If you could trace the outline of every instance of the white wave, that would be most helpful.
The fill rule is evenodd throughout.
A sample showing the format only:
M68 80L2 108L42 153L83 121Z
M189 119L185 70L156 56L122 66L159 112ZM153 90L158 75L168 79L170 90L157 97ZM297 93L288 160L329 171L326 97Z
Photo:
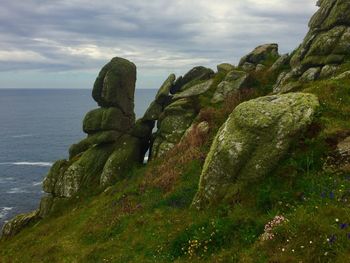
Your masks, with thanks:
M34 166L47 167L51 167L52 165L52 163L50 162L2 162L4 163L0 163L0 165L9 165L26 166Z
M12 138L23 138L32 137L35 135L31 134L22 134L18 135L14 135L10 137Z
M2 207L0 210L0 219L5 217L9 212L10 211L14 208L12 207Z
M22 188L14 187L16 188L11 188L10 190L5 193L9 194L13 194L24 193L29 193L28 191Z
M37 186L42 185L43 182L41 181L39 182L33 182L32 184L33 186Z

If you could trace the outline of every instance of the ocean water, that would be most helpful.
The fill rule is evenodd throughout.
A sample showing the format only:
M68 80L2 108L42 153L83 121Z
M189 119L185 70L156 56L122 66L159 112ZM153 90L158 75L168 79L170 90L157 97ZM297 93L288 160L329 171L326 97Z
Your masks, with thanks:
M86 137L82 131L82 121L86 113L90 110L98 107L91 97L91 90L29 90L25 89L21 90L0 89L0 229L5 221L17 214L31 211L37 208L42 194L42 182L50 167L55 160L67 158L69 146ZM156 90L144 90L140 89L135 91L135 112L137 117L141 117L156 94Z

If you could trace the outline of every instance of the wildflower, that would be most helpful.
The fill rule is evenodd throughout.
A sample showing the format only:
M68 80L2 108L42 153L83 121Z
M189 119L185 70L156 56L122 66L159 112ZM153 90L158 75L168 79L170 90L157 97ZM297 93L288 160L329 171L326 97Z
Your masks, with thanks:
M308 243L312 244L314 242L311 241Z
M277 226L289 220L285 218L285 217L281 215L282 216L275 216L275 218L271 221L266 224L264 229L264 233L261 236L261 240L263 241L272 240L275 236L273 232L273 229Z
M337 218L334 220L337 222L339 222L339 219Z
M341 224L340 225L340 229L344 229L348 227L348 224L344 223L343 223Z
M329 197L331 198L329 199L334 199L335 195L334 196L334 192L330 192Z

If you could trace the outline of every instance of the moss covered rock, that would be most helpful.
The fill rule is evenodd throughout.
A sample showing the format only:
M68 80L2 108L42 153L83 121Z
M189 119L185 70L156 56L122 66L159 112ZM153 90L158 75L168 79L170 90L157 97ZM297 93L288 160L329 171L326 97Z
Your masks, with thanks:
M208 68L201 66L199 66L192 69L183 76L178 78L173 85L170 90L171 93L174 94L181 90L185 90L187 85L188 88L189 87L193 86L193 83L200 81L208 80L214 75L214 71Z
M90 135L85 139L76 144L73 144L69 149L69 158L71 159L76 156L84 152L93 146L96 145L116 142L120 137L123 133L116 131L101 131L103 132L98 132Z
M105 164L100 180L100 184L103 188L110 185L125 177L128 172L134 166L143 162L143 154L144 154L140 139L128 135L124 135L115 147L113 152L108 159Z
M254 50L242 58L241 59L239 63L239 67L243 67L244 64L249 63L255 65L261 64L265 65L266 64L271 64L278 59L279 55L278 52L278 45L276 44L265 44L255 48Z
M169 97L170 91L172 88L174 84L176 77L174 74L171 74L165 81L160 88L157 93L155 99L156 102L161 105L165 105L169 100Z
M97 132L113 130L122 132L126 132L130 130L134 124L135 119L125 115L119 108L113 107L107 108L99 108L91 111L87 113L84 119L83 124L83 131L88 134L93 134Z
M188 88L183 91L179 92L173 96L173 99L187 98L188 97L198 96L208 91L213 83L213 80L207 80L209 81L202 82L198 84L196 84Z
M217 65L217 70L219 73L224 72L222 73L227 73L233 70L235 70L235 66L231 65L233 64L226 63L222 63L222 64Z
M134 104L134 95L136 79L136 68L135 64L123 58L115 57L107 64L103 67L98 76L94 84L92 95L95 101L102 107L116 107L120 109L123 113L129 116L133 116Z
M218 85L217 89L216 89L212 99L212 103L216 103L224 101L225 98L232 92L241 88L245 87L248 82L249 76L249 74L244 71L233 70L228 73L223 81Z
M35 210L35 211L25 214L18 215L3 226L2 233L2 238L6 238L11 237L19 233L23 228L39 219L39 215L38 210Z
M292 93L284 95L262 97L241 104L235 109L221 128L216 136L206 160L201 176L199 189L193 202L194 207L201 208L212 205L216 205L223 200L232 200L239 191L240 185L253 183L268 173L286 153L292 140L304 130L312 121L319 104L317 99L314 95L302 93Z

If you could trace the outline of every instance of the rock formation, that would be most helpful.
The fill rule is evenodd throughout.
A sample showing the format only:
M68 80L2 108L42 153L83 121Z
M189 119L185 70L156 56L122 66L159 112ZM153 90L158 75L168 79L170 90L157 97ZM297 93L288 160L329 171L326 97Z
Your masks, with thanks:
M135 165L143 162L145 152L149 147L152 125L148 123L149 119L135 123L134 104L134 96L136 77L136 66L131 62L125 59L116 57L103 67L95 82L92 93L94 99L100 107L87 113L83 122L83 130L88 136L78 143L71 146L69 150L69 160L60 160L54 163L43 183L43 189L48 195L42 198L40 207L37 211L24 215L19 215L4 226L3 236L10 236L16 233L23 227L29 223L49 215L54 209L56 203L79 194L83 191L100 191L117 181L123 178L130 168ZM164 99L160 93L160 101Z
M350 20L349 16L350 8L350 2L347 0L332 0L330 1L322 0L317 3L320 8L316 14L310 20L309 25L310 29L303 42L297 50L293 54L290 61L291 70L281 73L279 79L274 88L275 93L292 91L300 86L300 82L308 82L316 80L320 78L328 78L340 73L342 69L338 66L350 56Z
M202 208L211 205L216 205L224 200L233 200L234 196L238 193L242 184L250 184L255 182L267 174L278 162L286 153L292 140L302 132L312 121L316 110L318 106L318 100L314 95L301 93L293 93L284 95L263 97L240 104L233 112L219 131L212 145L204 165L197 194L193 202L193 206L197 208Z

